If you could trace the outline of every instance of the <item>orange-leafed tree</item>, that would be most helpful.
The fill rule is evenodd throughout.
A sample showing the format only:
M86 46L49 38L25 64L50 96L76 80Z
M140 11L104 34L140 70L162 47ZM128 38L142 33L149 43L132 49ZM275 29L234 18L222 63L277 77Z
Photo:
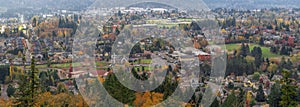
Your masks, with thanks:
M163 94L159 93L151 92L148 91L144 93L136 93L136 100L134 102L134 106L139 107L146 107L155 105L160 103L163 99Z

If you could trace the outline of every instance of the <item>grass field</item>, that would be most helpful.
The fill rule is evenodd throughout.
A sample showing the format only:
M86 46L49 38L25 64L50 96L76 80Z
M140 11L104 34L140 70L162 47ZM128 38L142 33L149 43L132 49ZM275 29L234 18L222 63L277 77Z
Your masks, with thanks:
M145 71L150 71L154 69L148 66L146 66L144 67ZM139 68L140 71L142 71L142 67L140 66L141 67L135 67L133 68L137 71L138 68Z
M176 23L172 23L168 24L162 24L157 26L161 28L165 27L170 28L178 26L178 24Z
M70 67L70 63L63 63L61 64L52 64L50 65L54 68L69 68ZM48 68L47 64L42 64L44 65L36 65L36 68L41 69ZM73 63L72 66L75 67L82 65L79 63ZM29 67L31 66L26 66L27 69L31 68Z
M52 68L60 68L60 69L64 68L68 68L70 67L70 63L63 63L61 64L51 64ZM141 64L151 64L152 60L150 59L142 59L141 62ZM102 62L96 62L95 64L99 67L101 65L103 67L108 65L108 63L104 62L100 61ZM41 69L43 69L48 68L47 64L43 64L41 65L36 65L36 68ZM82 66L80 62L74 62L76 63L72 63L73 68L74 67L78 67ZM26 66L27 69L30 69L30 66ZM138 61L137 61L135 62L134 63L134 64L138 64Z
M143 64L151 64L152 60L150 59L142 59L140 63ZM139 62L137 61L132 64L139 64Z
M257 47L261 47L262 51L263 57L273 58L274 57L279 57L282 55L275 54L270 52L270 48L268 47L260 46L256 44L249 44L250 50L251 52L255 46ZM241 45L242 44L226 44L226 49L229 51L237 50L240 49Z

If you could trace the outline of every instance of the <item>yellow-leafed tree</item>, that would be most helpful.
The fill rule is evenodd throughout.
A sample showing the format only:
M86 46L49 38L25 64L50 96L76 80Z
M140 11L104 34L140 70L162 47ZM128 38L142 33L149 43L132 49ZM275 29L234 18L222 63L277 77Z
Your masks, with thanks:
M134 106L139 107L146 107L155 105L160 103L163 99L163 94L159 93L151 92L148 91L144 93L136 93L136 100L134 102Z

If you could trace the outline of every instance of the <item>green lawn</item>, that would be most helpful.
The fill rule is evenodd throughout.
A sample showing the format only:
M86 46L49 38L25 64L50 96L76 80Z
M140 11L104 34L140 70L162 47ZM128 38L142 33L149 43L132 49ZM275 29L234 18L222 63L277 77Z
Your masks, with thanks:
M257 47L261 47L262 51L263 57L273 58L274 57L278 57L282 55L275 54L270 52L270 48L268 47L260 46L256 44L249 44L250 48L250 50L254 50L252 49L256 46ZM226 49L229 51L237 50L240 49L241 45L240 47L240 44L226 44Z
M141 62L141 64L151 64L152 60L150 59L142 59ZM138 60L133 63L134 64L139 64Z
M69 68L70 67L70 63L64 63L62 64L52 64L52 67L57 68ZM72 63L72 66L75 67L82 65L79 63Z
M154 69L148 66L146 66L144 67L145 71L150 71ZM141 67L135 67L133 68L137 71L138 68L139 68L140 71L142 71L142 67L140 66Z
M172 23L168 24L162 24L157 26L161 28L165 27L170 28L178 26L178 24L176 23Z
M190 18L180 18L176 20L183 21L191 22L196 19Z
M64 63L60 64L51 64L52 68L69 68L70 67L70 63ZM42 64L44 65L36 65L36 68L41 69L49 68L48 67L48 65L46 64ZM81 66L82 65L78 62L76 63L72 63L72 66L75 67ZM27 69L31 68L29 67L31 66L26 66Z

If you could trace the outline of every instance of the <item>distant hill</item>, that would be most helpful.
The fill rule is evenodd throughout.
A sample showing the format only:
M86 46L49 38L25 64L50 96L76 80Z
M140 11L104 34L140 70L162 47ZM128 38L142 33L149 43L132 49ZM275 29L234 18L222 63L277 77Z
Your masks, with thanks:
M26 7L37 8L48 8L61 9L76 10L80 10L85 8L91 5L95 1L99 1L97 0L0 0L0 7L13 8L22 8ZM295 8L299 8L300 6L300 0L203 0L208 6L208 7L212 9L215 8L225 8L246 9L250 9L267 8L276 7ZM164 6L159 4L154 3L144 5L147 7L157 7ZM103 2L100 6L105 4L111 2L112 0L105 1L103 0L99 2ZM115 0L115 2L119 2L126 3L126 0ZM186 4L187 0L181 0L180 4Z
M144 3L139 3L128 6L129 7L135 7L150 8L168 8L166 9L173 8L177 8L175 7L174 7L164 4L153 2L142 2Z
M203 0L208 6L208 7L212 9L215 8L224 8L241 9L253 9L270 8L278 7L281 8L300 8L300 0Z
M91 5L95 0L0 0L0 7L5 7L9 9L14 8L50 8L59 9L76 10L81 10Z

